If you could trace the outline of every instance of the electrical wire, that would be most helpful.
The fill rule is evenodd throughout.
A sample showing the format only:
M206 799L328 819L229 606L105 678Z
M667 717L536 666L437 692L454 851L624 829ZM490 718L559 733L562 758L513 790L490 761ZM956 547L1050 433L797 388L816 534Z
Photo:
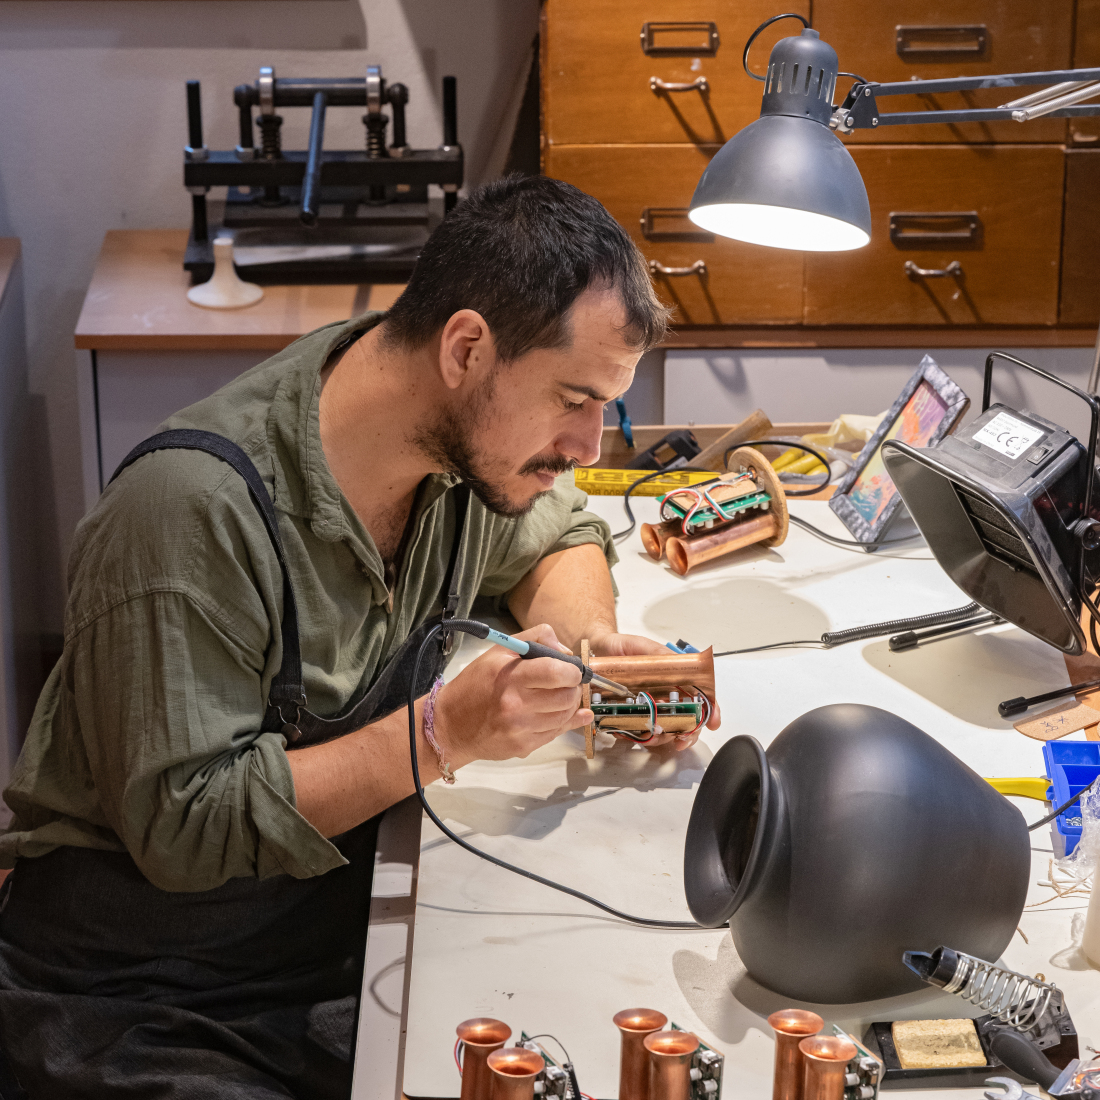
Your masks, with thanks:
M564 1062L571 1065L573 1060L569 1057L568 1052L562 1043L553 1035L549 1033L541 1033L535 1035L529 1036L529 1041L533 1041L543 1039L551 1039L560 1049L564 1057Z
M444 630L457 630L473 634L469 620L451 620L435 625L428 631L417 652L409 684L408 703L408 716L410 759L415 792L427 816L446 837L463 849L503 869L570 896L622 920L641 926L685 930L714 930L694 922L660 920L630 915L575 889L553 881L509 863L474 846L451 830L436 814L426 797L419 773L415 706L417 685L424 654L433 640ZM729 927L727 923L715 927Z
M1100 776L1091 783L1062 805L1040 820L1027 828L1029 832L1035 831L1043 826L1048 824L1079 801L1084 795L1092 791L1100 781Z
M819 483L801 491L785 489L785 495L789 498L812 496L821 491L829 482L831 478L831 469L829 460L821 452L810 446L805 444L772 439L766 440L750 440L728 447L723 456L723 465L728 470L728 464L730 455L739 448L749 446L780 445L801 450L808 453L817 459L825 468L824 479Z
M807 29L811 26L810 21L800 14L791 12L773 16L760 25L750 36L744 48L742 62L744 70L752 79L762 82L767 78L755 74L749 69L747 64L749 51L753 43L760 33L769 26L778 21L787 18L795 18L800 20Z
M630 497L634 490L639 486L655 478L674 471L666 469L652 472L640 478L628 486L624 494L624 508L630 522L628 527L612 535L612 539L616 542L629 536L635 529L637 522L636 518L630 506ZM708 485L719 480L718 475L710 480L698 483L691 489L696 489L703 485Z

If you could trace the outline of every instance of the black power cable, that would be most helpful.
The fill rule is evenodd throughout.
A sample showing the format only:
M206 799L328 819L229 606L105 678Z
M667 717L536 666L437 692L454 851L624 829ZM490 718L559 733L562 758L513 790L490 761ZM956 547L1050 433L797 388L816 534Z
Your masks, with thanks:
M429 631L418 649L409 683L408 710L409 742L412 771L416 794L425 812L443 835L467 851L501 868L568 895L622 920L643 926L685 930L712 930L695 922L669 921L633 916L604 903L580 891L553 881L511 864L477 848L449 829L434 811L427 800L419 774L415 707L417 683L424 653L439 633L445 630L469 633L476 637L485 637L486 625L475 620L452 619L435 626ZM728 923L718 927L728 927Z
M1100 781L1100 776L1090 784L1084 788L1077 794L1039 821L1028 827L1029 832L1034 831L1047 824L1048 824L1076 803L1085 795L1094 789Z

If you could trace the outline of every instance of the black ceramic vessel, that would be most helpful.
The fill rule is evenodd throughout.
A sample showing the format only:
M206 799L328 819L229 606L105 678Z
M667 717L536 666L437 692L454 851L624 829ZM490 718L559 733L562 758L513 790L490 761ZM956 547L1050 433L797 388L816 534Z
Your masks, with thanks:
M904 950L931 950L943 943L986 960L996 960L1012 938L1025 902L1030 868L1029 835L1021 812L933 738L892 713L865 705L839 704L816 709L793 721L765 751L752 736L735 736L718 751L702 779L693 806L685 846L685 886L691 913L702 924L716 928L728 920L740 958L755 981L785 996L814 1003L852 1003L907 993L923 985L901 962Z

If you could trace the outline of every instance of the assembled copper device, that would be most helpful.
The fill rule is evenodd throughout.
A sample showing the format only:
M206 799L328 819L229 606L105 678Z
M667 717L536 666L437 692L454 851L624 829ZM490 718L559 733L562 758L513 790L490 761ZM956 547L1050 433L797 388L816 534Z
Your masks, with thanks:
M645 1037L643 1044L649 1055L649 1100L691 1100L692 1090L691 1072L694 1056L700 1045L698 1037L688 1031L673 1030L653 1032Z
M591 656L588 640L582 640L580 656L583 662L604 678L617 682L634 693L616 697L592 690L593 685L582 686L582 707L593 710L594 720L585 729L587 759L594 758L595 731L620 733L641 744L651 739L658 724L664 732L689 733L702 727L710 716L715 687L712 648L700 653L678 653L617 657Z
M506 1024L493 1018L472 1018L458 1025L456 1032L462 1048L461 1075L461 1100L486 1100L489 1094L493 1076L487 1065L488 1058L493 1053L500 1050L511 1035L511 1028Z
M644 1041L647 1036L664 1029L668 1021L665 1015L655 1010L643 1008L634 1008L620 1011L613 1019L621 1034L619 1100L649 1100L649 1055L644 1046Z
M641 538L647 553L657 561L666 555L672 569L681 576L702 563L754 544L777 547L786 539L788 528L786 495L777 475L763 454L750 447L741 447L732 454L727 472L714 482L676 489L659 499L662 523L641 525Z
M489 1054L486 1063L492 1080L489 1090L480 1094L477 1100L533 1100L536 1077L545 1070L545 1063L542 1055L536 1051L517 1046L499 1049Z
M804 1068L802 1100L843 1100L845 1088L845 1079L850 1061L857 1057L857 1047L845 1037L818 1035L800 1040L799 1047L804 1059Z
M804 1057L799 1046L803 1039L817 1035L824 1027L824 1020L814 1012L791 1008L778 1011L768 1016L768 1023L774 1030L776 1043L773 1094L773 1100L802 1100L804 1067Z

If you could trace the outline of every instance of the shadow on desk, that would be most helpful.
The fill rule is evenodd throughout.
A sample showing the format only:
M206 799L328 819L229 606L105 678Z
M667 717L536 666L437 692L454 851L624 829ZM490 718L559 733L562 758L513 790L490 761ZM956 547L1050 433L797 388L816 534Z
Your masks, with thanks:
M1066 672L1061 654L1050 646L1038 654L1033 640L1015 627L997 627L984 632L952 638L898 653L890 652L886 638L863 647L863 657L870 665L922 697L964 721L989 729L1010 730L1013 723L998 716L997 704L1002 700L1041 693L1066 683Z
M630 787L643 792L664 788L690 789L700 781L712 754L702 742L680 753L670 749L651 752L619 742L612 746L600 748L593 761L586 761L582 752L566 762L566 785L558 787L546 797L515 793L486 787L434 786L429 789L429 800L436 813L444 820L465 827L465 835L500 836L509 835L525 839L541 839L562 826L569 811L586 803L609 797L621 789ZM425 844L424 851L451 841L442 839Z

